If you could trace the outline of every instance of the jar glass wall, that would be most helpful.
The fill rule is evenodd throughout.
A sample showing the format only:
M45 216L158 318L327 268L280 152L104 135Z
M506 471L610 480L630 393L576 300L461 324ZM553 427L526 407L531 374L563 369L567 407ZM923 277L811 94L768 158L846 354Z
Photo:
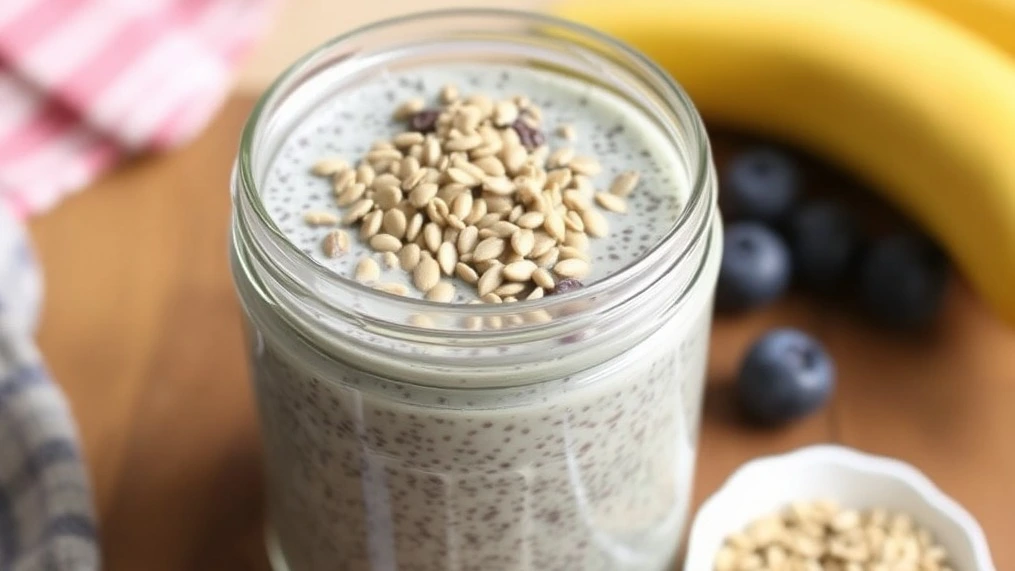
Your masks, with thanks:
M246 126L234 174L233 271L246 316L253 377L264 445L273 565L293 571L330 570L661 570L670 565L686 517L695 458L714 288L721 248L711 153L698 115L684 94L665 74L634 51L592 31L543 16L504 11L456 10L390 20L340 37L294 63L261 99ZM599 93L640 133L666 171L681 208L658 238L622 267L574 292L510 304L441 304L385 294L333 272L294 243L265 206L264 191L273 166L302 124L328 101L340 100L361 86L409 70L445 69L463 63L495 69L532 70Z

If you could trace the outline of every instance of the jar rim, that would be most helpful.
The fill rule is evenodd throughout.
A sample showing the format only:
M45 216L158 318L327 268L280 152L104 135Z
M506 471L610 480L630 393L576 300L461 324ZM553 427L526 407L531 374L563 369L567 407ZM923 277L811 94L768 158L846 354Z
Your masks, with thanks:
M269 214L262 201L252 167L252 153L263 115L301 72L330 49L368 34L406 24L448 19L485 18L509 19L543 28L557 28L574 37L601 43L638 63L654 79L664 86L668 104L688 115L687 125L694 142L690 161L686 165L691 182L687 199L672 226L642 254L618 271L575 291L536 300L523 300L511 305L525 304L526 309L537 310L554 303L594 297L607 291L638 270L688 225L692 223L701 201L707 199L710 175L711 155L707 134L696 108L683 88L657 64L639 51L614 37L582 24L554 16L525 10L497 8L446 8L412 13L375 21L336 36L319 45L289 65L258 99L242 130L235 176L239 179L243 198L251 207L259 222L278 242L278 246L287 254L311 269L316 280L338 283L362 295L403 305L407 311L435 311L468 315L499 313L496 304L465 305L444 303L389 294L335 273L318 262L288 239ZM693 245L687 243L684 252Z

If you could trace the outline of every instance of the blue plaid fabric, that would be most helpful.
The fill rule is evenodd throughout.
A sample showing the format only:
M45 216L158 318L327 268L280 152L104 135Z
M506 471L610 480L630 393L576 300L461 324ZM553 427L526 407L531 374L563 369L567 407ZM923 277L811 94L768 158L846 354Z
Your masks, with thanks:
M41 295L41 278L23 229L0 202L0 571L92 571L100 568L92 497L71 411L60 389L50 378L32 338Z

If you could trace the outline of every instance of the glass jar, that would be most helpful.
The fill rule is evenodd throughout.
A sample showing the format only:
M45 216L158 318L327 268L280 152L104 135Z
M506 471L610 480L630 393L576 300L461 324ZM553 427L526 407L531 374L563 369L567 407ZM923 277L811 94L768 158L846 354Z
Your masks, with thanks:
M364 27L327 43L290 67L261 98L245 127L233 177L232 267L244 310L265 455L270 557L276 570L417 570L656 571L670 567L687 514L696 452L714 290L721 248L714 168L706 135L691 102L666 74L632 49L593 31L549 17L508 11L454 10L405 17ZM577 291L513 304L447 305L385 294L333 273L288 241L262 204L259 189L284 140L313 107L379 70L464 60L470 62L520 62L593 83L623 98L663 132L663 151L681 163L686 204L665 237L620 271Z

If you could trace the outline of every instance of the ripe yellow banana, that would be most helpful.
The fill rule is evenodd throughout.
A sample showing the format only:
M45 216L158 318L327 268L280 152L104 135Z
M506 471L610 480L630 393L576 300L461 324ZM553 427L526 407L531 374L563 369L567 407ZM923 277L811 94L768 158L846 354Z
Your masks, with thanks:
M925 6L941 13L958 23L970 29L999 46L1013 56L1015 56L1015 0L900 0Z
M814 151L862 177L925 226L942 243L984 299L1009 323L1015 324L1015 63L1003 51L944 17L910 4L875 0L605 0L575 0L555 6L558 14L596 27L635 46L668 70L691 96L705 117L711 121L784 140Z

